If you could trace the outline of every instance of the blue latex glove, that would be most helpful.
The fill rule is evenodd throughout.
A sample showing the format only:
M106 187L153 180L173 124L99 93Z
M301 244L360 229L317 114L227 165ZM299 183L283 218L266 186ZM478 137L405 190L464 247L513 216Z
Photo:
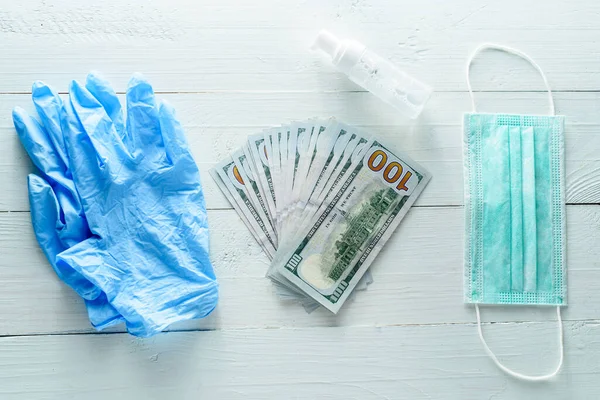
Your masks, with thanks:
M13 112L13 121L19 137L25 149L42 175L29 174L28 184L32 223L36 237L43 251L59 277L72 288L85 300L90 321L95 328L102 329L122 321L122 317L108 302L104 293L84 276L67 265L57 266L56 261L57 254L88 238L90 234L81 203L72 179L61 128L61 117L64 111L62 101L56 92L41 82L34 82L32 89L32 98L41 121L41 125L20 107L15 108Z
M91 73L86 89L76 82L71 83L69 100L65 104L68 127L62 126L76 189L80 195L87 220L93 236L58 255L58 268L71 268L80 273L106 294L109 301L125 319L128 331L139 336L149 336L161 331L174 322L206 316L215 308L218 296L218 285L209 257L209 235L205 204L198 169L189 151L182 127L175 117L173 108L166 104L156 105L152 87L137 74L131 79L127 92L127 123L125 129L116 115L121 113L117 98L108 84Z

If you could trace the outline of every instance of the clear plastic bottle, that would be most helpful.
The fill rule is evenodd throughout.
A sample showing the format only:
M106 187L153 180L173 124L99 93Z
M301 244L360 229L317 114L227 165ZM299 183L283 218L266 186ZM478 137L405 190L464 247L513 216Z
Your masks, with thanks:
M314 49L320 49L330 56L333 64L354 82L371 92L384 101L396 108L405 115L414 119L420 114L432 91L430 87L412 77L373 52L357 41L345 39L341 40L326 30L322 30L319 34L312 47Z

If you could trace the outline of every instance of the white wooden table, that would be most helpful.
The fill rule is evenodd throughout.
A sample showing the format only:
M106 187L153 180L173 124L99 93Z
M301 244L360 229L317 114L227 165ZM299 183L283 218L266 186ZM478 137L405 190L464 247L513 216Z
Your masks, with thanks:
M530 0L478 1L337 0L245 1L240 0L98 1L0 1L0 332L0 399L443 399L596 399L600 397L600 26L600 2L589 0L543 2ZM92 68L102 71L122 94L133 71L145 72L160 96L176 106L202 172L211 226L211 254L221 287L218 309L204 320L177 325L168 333L144 340L127 335L121 326L100 335L89 326L82 301L56 277L37 245L30 224L25 177L33 169L14 132L10 113L15 104L31 109L30 83L41 78L65 93L70 79L83 79ZM499 371L484 353L477 336L474 310L462 302L463 208L461 117L470 107L464 74L466 57L482 41L502 42L528 52L547 72L559 113L567 115L568 308L564 311L565 365L553 382L533 384L516 381ZM300 306L279 301L264 274L268 262L207 173L210 167L251 133L269 125L297 119L331 115L385 136L433 172L433 180L372 267L375 282L336 316L321 309L308 316ZM343 36L349 33L436 89L420 121L410 122L339 74L307 49L318 30L325 27ZM531 374L548 372L557 360L557 330L553 308L485 308L483 314L490 345L509 366ZM517 58L491 51L476 61L472 70L477 100L483 111L547 113L547 101L542 82L533 69Z

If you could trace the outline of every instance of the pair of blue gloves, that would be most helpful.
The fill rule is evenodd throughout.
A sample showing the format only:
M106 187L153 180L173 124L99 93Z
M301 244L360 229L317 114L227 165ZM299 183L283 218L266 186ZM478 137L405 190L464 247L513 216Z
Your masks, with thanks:
M218 297L218 285L209 257L209 235L205 202L197 166L191 154L182 128L171 106L165 103L157 104L152 87L143 77L134 74L127 89L125 112L111 85L96 73L90 73L84 86L73 80L68 97L64 102L55 91L42 82L35 82L31 93L40 122L18 107L13 110L14 124L22 144L41 174L27 176L32 222L37 240L58 276L84 299L92 325L99 330L124 321L130 334L145 337L158 333L174 322L205 317L215 308Z

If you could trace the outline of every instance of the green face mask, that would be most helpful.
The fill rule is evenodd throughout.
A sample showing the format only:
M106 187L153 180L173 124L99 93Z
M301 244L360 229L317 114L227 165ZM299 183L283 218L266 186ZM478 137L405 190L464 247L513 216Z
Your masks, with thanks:
M528 380L545 380L555 375L562 365L562 326L560 331L561 359L554 373L534 377L522 375L503 366L488 347L482 335L478 304L566 305L565 225L564 160L564 116L555 116L552 95L544 75L539 66L525 54L503 46L484 44L473 53L467 66L467 78L474 111L475 105L468 75L472 59L479 51L488 48L505 51L526 59L540 72L548 89L551 106L551 116L492 114L471 113L464 116L465 210L466 215L465 272L465 302L475 303L480 337L487 352L501 369L518 378ZM560 307L556 308L560 323Z

